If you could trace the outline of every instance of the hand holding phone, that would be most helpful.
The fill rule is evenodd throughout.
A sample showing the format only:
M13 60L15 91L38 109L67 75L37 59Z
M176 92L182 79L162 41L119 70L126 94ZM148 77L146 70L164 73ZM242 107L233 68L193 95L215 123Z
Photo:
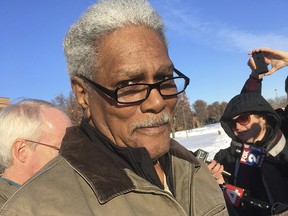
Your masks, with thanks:
M263 52L256 52L252 54L252 56L256 66L256 70L255 71L259 74L263 74L268 72L269 71L268 66L265 61L264 59L264 55Z

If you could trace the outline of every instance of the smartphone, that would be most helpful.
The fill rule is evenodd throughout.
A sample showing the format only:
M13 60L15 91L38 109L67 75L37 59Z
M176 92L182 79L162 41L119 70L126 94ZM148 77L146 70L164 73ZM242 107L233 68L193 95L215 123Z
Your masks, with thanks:
M256 72L259 74L263 74L268 72L269 71L268 66L265 61L264 59L264 55L263 52L256 52L252 54L252 56L254 60L256 67Z

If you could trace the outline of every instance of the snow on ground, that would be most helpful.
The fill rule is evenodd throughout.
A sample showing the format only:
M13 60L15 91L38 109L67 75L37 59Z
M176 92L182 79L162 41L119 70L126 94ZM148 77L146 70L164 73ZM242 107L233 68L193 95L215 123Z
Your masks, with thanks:
M231 139L226 134L219 123L215 123L217 124L213 124L207 125L201 128L198 128L187 131L180 131L175 133L175 138L173 138L188 149L194 152L199 149L209 152L209 156L208 156L207 160L213 159L215 154L221 149L223 149L229 147Z

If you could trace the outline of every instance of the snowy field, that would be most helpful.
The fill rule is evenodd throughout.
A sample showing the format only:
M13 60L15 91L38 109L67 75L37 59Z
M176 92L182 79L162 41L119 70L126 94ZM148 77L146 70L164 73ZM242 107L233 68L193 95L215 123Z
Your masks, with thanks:
M213 159L215 154L221 149L229 147L231 139L226 134L219 123L215 123L217 124L213 124L207 125L201 128L198 128L187 131L180 131L175 133L175 140L176 140L188 149L194 152L199 149L209 152L209 156L208 156L207 160Z

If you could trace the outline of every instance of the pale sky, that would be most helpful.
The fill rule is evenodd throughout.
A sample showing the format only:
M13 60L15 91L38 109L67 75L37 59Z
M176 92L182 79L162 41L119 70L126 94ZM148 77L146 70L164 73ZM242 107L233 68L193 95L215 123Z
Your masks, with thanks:
M216 101L228 101L234 96L239 93L246 79L250 73L247 63L249 57L247 53L251 49L264 46L288 51L288 35L287 14L288 2L283 0L270 1L266 0L243 0L239 1L223 0L214 1L208 0L152 0L151 3L164 19L169 45L169 54L176 68L188 76L191 81L186 91L191 104L199 98L209 103ZM70 87L62 45L63 39L68 29L94 1L90 0L51 0L47 1L29 0L11 0L0 2L0 72L1 76L0 97L9 97L12 102L22 98L37 98L50 101L61 93L68 95ZM288 73L288 68L277 72L271 76L263 78L263 96L267 99L286 95L284 88L284 81Z

